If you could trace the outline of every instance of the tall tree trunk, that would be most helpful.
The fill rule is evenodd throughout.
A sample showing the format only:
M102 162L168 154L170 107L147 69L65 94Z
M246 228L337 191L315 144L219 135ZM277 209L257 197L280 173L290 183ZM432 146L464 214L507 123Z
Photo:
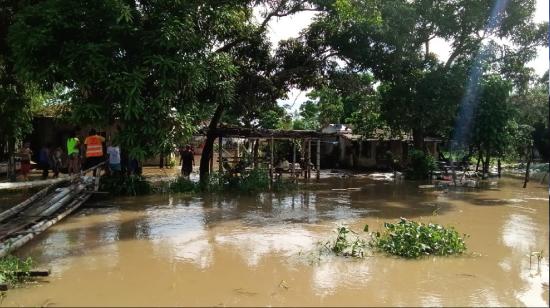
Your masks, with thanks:
M498 158L497 162L498 178L502 177L501 176L501 160L502 159Z
M479 171L479 167L480 163L481 162L483 166L483 161L482 157L483 157L481 149L479 149L478 158L477 160L475 172L478 172Z
M209 162L211 156L213 152L213 147L216 137L215 132L224 110L224 106L221 102L217 107L213 116L210 122L207 133L206 139L201 156L199 171L200 179L201 183L207 182L210 173Z
M527 164L525 173L525 177L524 181L523 188L526 188L528 181L529 183L530 170L530 166L532 161L533 155L533 146L531 145L528 150L527 156Z
M413 129L412 133L413 137L413 142L415 149L425 152L424 141L424 133L423 129L419 128L415 128L417 129Z
M488 178L489 174L490 162L490 153L487 149L486 157L484 162L483 171L483 178Z

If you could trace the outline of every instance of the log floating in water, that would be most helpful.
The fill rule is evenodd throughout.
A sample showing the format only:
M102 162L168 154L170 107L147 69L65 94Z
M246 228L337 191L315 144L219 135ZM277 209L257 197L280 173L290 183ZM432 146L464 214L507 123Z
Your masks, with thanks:
M18 276L25 276L27 275L33 277L45 277L49 276L50 272L49 270L32 270L34 271L24 272L16 272L15 275Z

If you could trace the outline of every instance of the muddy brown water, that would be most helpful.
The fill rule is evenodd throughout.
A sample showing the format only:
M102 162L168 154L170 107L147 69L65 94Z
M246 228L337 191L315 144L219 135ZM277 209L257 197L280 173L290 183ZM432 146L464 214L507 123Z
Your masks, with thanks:
M399 184L353 178L349 179L323 179L308 190L282 194L263 193L256 196L231 197L222 195L197 197L160 195L95 202L53 227L16 253L34 258L38 267L51 269L52 274L48 279L9 291L1 304L5 306L178 306L267 306L507 306L549 306L548 278L549 214L548 187L530 183L528 189L522 189L520 180L504 179L481 190L440 191L420 190L417 183L407 182ZM367 222L372 230L381 230L384 221L397 221L400 217L454 226L459 231L471 235L466 241L470 253L459 257L427 257L417 260L407 260L378 254L361 260L324 256L320 261L313 258L318 242L334 237L333 229L340 224L346 224L359 232ZM530 266L528 253L542 248L545 256L539 266L535 258ZM362 188L354 191L333 191L334 188Z

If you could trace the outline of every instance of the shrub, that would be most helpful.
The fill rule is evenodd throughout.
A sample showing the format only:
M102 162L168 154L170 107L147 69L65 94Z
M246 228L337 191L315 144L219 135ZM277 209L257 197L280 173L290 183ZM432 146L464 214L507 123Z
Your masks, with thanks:
M0 258L0 283L15 285L22 282L26 281L30 276L29 274L31 270L33 265L33 261L30 257L24 260L22 260L16 257L11 255L7 255L7 256Z
M139 195L143 195L151 193L152 191L151 185L149 183L144 177L136 175L106 175L101 177L100 186L100 191L106 191L114 195L130 195L134 196Z
M169 183L169 191L175 193L183 193L194 192L199 190L199 184L188 179L184 177L179 177L174 181Z
M409 153L410 161L407 169L405 174L408 179L417 180L423 179L427 179L431 173L436 167L436 163L434 158L430 155L418 150L413 150Z
M369 245L387 253L408 258L416 258L425 255L438 255L443 256L447 255L460 254L467 250L463 239L466 235L462 237L452 227L447 229L440 225L436 224L422 224L402 218L397 224L387 223L383 224L386 230L381 234L377 231Z
M251 193L270 190L270 179L268 173L263 170L251 170L236 174L225 173L221 175L218 173L212 173L209 178L208 182L199 186L199 189L204 192L220 192L224 191L228 192ZM294 187L294 185L284 180L275 180L271 186L272 191L279 191L288 190Z

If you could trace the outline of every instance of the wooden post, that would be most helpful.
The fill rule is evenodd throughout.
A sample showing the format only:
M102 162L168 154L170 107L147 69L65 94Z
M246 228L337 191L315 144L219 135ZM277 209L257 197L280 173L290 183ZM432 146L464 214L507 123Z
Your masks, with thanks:
M223 167L222 158L223 154L222 143L222 138L221 135L218 139L218 164L220 176L223 172Z
M320 139L317 140L317 145L316 162L316 166L317 170L316 175L316 179L319 180L320 178Z
M307 178L310 179L311 177L311 166L310 168L311 160L311 140L309 139L305 142L307 142L307 149L308 147L307 154Z
M241 155L241 150L238 148L240 148L239 141L237 141L237 163L240 159Z
M292 172L292 174L291 172L293 180L295 177L295 170L296 152L296 148L295 141L296 140L292 139L293 146L292 144L293 151L292 162L291 168Z
M270 157L270 180L273 181L274 163L274 141L273 137L271 137L270 142L270 150L271 154Z

